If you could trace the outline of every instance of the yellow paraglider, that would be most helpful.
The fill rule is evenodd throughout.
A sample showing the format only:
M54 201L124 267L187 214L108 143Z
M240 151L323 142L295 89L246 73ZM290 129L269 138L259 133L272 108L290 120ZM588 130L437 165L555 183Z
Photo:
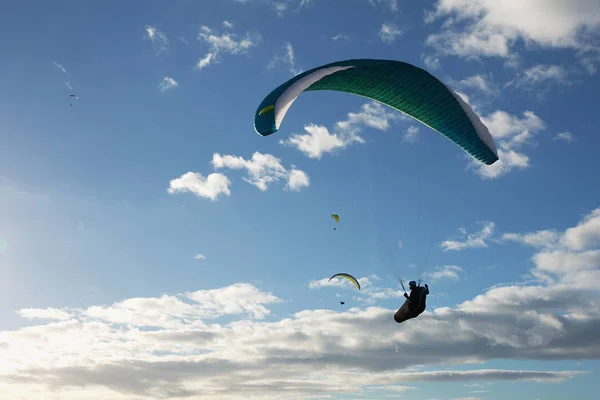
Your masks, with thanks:
M332 214L331 217L337 222L335 223L339 223L340 218L339 217L337 214ZM333 228L333 230L336 230L336 228Z
M360 284L352 275L345 273L337 273L330 278L329 281L334 278L337 277L344 278L348 280L357 287L358 290L360 290Z

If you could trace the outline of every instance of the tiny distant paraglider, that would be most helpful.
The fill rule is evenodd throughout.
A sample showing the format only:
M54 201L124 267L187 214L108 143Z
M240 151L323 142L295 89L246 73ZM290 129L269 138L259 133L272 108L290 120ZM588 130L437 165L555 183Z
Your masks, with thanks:
M331 217L337 222L335 223L339 223L340 219L338 215L336 214L332 214ZM338 228L334 227L333 230L335 230Z
M69 97L74 98L77 100L81 100L80 99L76 94L69 94ZM72 106L72 102L70 105Z

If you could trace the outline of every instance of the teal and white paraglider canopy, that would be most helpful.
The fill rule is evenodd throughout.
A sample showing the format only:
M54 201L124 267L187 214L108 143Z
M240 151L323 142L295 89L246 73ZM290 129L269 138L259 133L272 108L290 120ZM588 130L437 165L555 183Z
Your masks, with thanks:
M499 159L495 143L488 129L473 110L455 91L426 71L410 64L397 61L369 59L357 59L330 63L307 71L292 78L275 89L261 102L255 113L254 124L255 130L262 136L271 135L279 129L286 113L296 98L304 91L329 90L355 94L377 101L395 109L415 119L448 138L473 157L488 165L492 164Z

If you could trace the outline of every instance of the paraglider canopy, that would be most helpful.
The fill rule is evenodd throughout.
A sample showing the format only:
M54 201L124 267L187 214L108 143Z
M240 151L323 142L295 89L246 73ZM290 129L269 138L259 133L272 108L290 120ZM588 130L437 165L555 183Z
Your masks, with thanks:
M489 165L497 161L498 156L495 144L487 128L467 103L454 91L425 70L404 62L372 59L352 59L328 64L317 67L295 76L275 89L265 97L256 110L254 121L254 126L257 133L263 136L271 135L279 129L286 113L297 97L304 91L329 90L351 93L377 101L404 113L445 136L473 157Z
M338 273L334 275L328 280L331 281L334 277L344 278L350 281L353 285L357 287L358 290L360 290L360 284L352 275L345 273Z

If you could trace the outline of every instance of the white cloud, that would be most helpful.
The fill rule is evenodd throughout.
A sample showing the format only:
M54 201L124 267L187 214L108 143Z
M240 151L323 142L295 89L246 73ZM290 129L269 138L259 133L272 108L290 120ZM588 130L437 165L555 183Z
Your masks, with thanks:
M474 168L477 174L486 179L491 179L500 177L508 173L516 168L523 169L529 167L529 157L520 150L523 145L530 144L534 136L540 131L546 129L546 125L533 111L525 111L522 118L503 111L497 111L486 117L482 117L482 122L488 127L490 132L499 148L498 151L499 160L491 165L485 165L469 156L470 166Z
M22 309L18 310L18 313L21 317L29 319L47 319L61 321L68 320L70 317L69 313L64 311L53 308L43 309L39 309L29 308L27 309Z
M98 305L83 309L62 309L59 319L17 329L0 332L0 392L10 398L54 397L68 400L86 398L120 398L125 399L182 397L232 400L252 397L288 399L306 398L310 396L351 398L362 397L374 386L386 395L403 391L402 386L416 382L488 383L493 381L553 383L562 382L590 372L585 370L467 369L464 364L481 364L491 360L542 360L546 361L593 360L600 358L600 311L600 211L599 207L585 215L577 225L557 234L561 238L534 254L532 273L540 282L493 288L455 306L427 309L418 319L418 323L403 323L400 327L391 319L395 310L379 307L351 307L339 312L327 309L303 310L281 317L274 316L270 307L284 300L249 284L240 284L179 294L145 298L129 298L108 306ZM23 315L56 315L52 309L19 312ZM541 236L534 232L521 235L525 237ZM460 398L448 392L448 398ZM427 370L414 370L415 365Z
M393 110L388 110L380 104L375 102L371 102L363 105L360 113L349 113L347 119L343 121L338 121L335 125L335 133L330 133L326 127L310 124L304 127L306 134L292 134L290 138L280 140L281 144L295 147L309 157L320 159L324 153L330 153L344 148L353 143L365 143L365 141L359 134L363 126L385 131L390 128L390 122L406 118L401 114Z
M398 0L367 0L370 4L375 6L376 5L382 4L387 5L390 9L392 11L398 11Z
M567 142L570 143L574 141L574 135L569 131L564 131L566 132L561 132L554 136L553 140L562 140Z
M284 55L275 55L271 60L268 66L269 71L274 68L279 64L285 65L293 76L300 74L303 70L297 68L295 64L295 60L294 49L290 43L287 43L284 45L285 51Z
M349 37L346 35L339 33L339 34L332 36L332 40L336 41L341 40L349 40Z
M146 25L145 29L147 34L146 38L148 38L151 42L154 50L157 55L168 52L169 41L167 37L164 33L153 26Z
M558 243L560 236L556 231L550 230L543 230L534 233L522 234L510 233L506 233L502 235L501 240L506 241L511 241L521 243L530 246L538 248L549 248L556 245Z
M492 82L492 78L489 76L485 76L478 74L466 78L462 80L457 85L462 88L474 89L487 94L495 94L498 90L497 86Z
M199 260L203 260L207 258L202 254L196 254L194 257L194 259Z
M380 29L379 35L382 41L390 43L394 42L396 38L402 34L402 31L395 25L391 23L383 23Z
M567 76L567 72L565 68L560 66L554 65L537 65L524 71L524 80L533 84L538 83L543 81L552 80L559 82L564 82Z
M459 277L458 273L464 271L463 269L457 266L453 265L448 265L440 267L436 267L436 272L431 272L424 274L428 277L434 282L436 282L445 279L449 279L454 281L458 281Z
M413 126L409 126L406 130L404 137L402 141L404 143L415 143L418 138L419 132L419 127Z
M220 195L230 196L229 186L231 183L227 177L221 173L212 173L206 177L206 178L199 173L187 172L180 177L170 181L170 185L167 191L171 194L183 192L190 192L195 194L200 197L207 198L213 201L216 201Z
M288 10L295 8L296 12L302 9L302 8L311 4L313 0L281 0L277 1L273 0L256 0L257 3L267 5L273 7L274 9L280 17L284 15ZM233 0L239 3L248 3L253 0Z
M292 134L290 138L285 140L280 140L281 144L295 147L309 157L320 159L323 154L335 151L335 150L344 148L354 142L364 143L364 140L355 134L345 135L331 134L326 127L310 124L303 127L308 134Z
M464 228L459 229L463 240L446 240L441 243L440 246L444 251L453 250L463 250L469 248L483 248L487 247L486 241L492 237L495 229L495 223L487 221L482 223L484 227L477 233L468 234Z
M179 85L177 81L175 81L172 77L166 76L164 76L158 87L161 92L164 92L171 89L175 88Z
M201 69L217 61L221 53L234 55L243 54L256 45L261 41L261 35L256 32L247 32L243 37L238 40L236 33L229 33L219 34L212 29L206 26L201 26L198 36L198 40L202 41L208 45L208 51L197 63L195 69Z
M232 29L234 26L235 25L231 22L226 20L224 21L223 22L223 26L227 29Z
M440 54L452 54L464 57L495 56L509 58L514 57L513 46L522 39L530 48L534 45L550 48L570 48L576 51L582 62L589 56L592 44L600 26L600 4L595 0L558 0L551 2L540 0L523 1L515 0L500 2L493 0L440 0L436 3L435 10L428 15L427 22L446 17L442 32L430 35L427 40L428 44L434 46Z
M222 155L214 152L212 162L215 169L227 168L238 170L246 170L248 177L242 178L247 182L257 187L262 191L266 191L269 185L282 179L287 180L286 189L296 191L309 185L309 179L307 174L293 167L289 170L282 166L280 159L270 154L263 154L259 152L255 152L250 160L246 160L242 157L238 157L230 155Z
M201 69L206 67L210 65L215 59L215 54L209 52L202 58L198 61L195 67L197 69Z
M555 83L564 85L568 84L567 78L568 76L568 72L564 67L556 65L549 65L539 64L524 70L523 72L519 74L516 78L508 82L505 86L508 87L512 86L520 88L525 88L531 90L535 88L538 92L540 85L545 84L550 85Z
M67 73L66 69L60 64L56 62L53 62L54 65L60 70L64 73Z
M286 185L286 189L294 191L297 191L304 187L308 187L310 183L310 179L306 173L298 169L292 168L289 174L288 181Z
M582 251L589 250L597 246L600 246L600 208L597 208L584 217L582 221L576 227L568 229L561 238L561 244L571 251Z
M441 68L441 64L439 58L435 56L431 55L426 55L422 52L421 57L421 58L425 64L425 66L431 70L436 70Z
M263 319L272 312L264 305L279 303L283 301L270 293L262 292L251 284L239 283L220 289L200 290L187 294L186 297L196 302L198 307L203 313L215 318L224 315L235 315L246 314L250 317L258 319Z

